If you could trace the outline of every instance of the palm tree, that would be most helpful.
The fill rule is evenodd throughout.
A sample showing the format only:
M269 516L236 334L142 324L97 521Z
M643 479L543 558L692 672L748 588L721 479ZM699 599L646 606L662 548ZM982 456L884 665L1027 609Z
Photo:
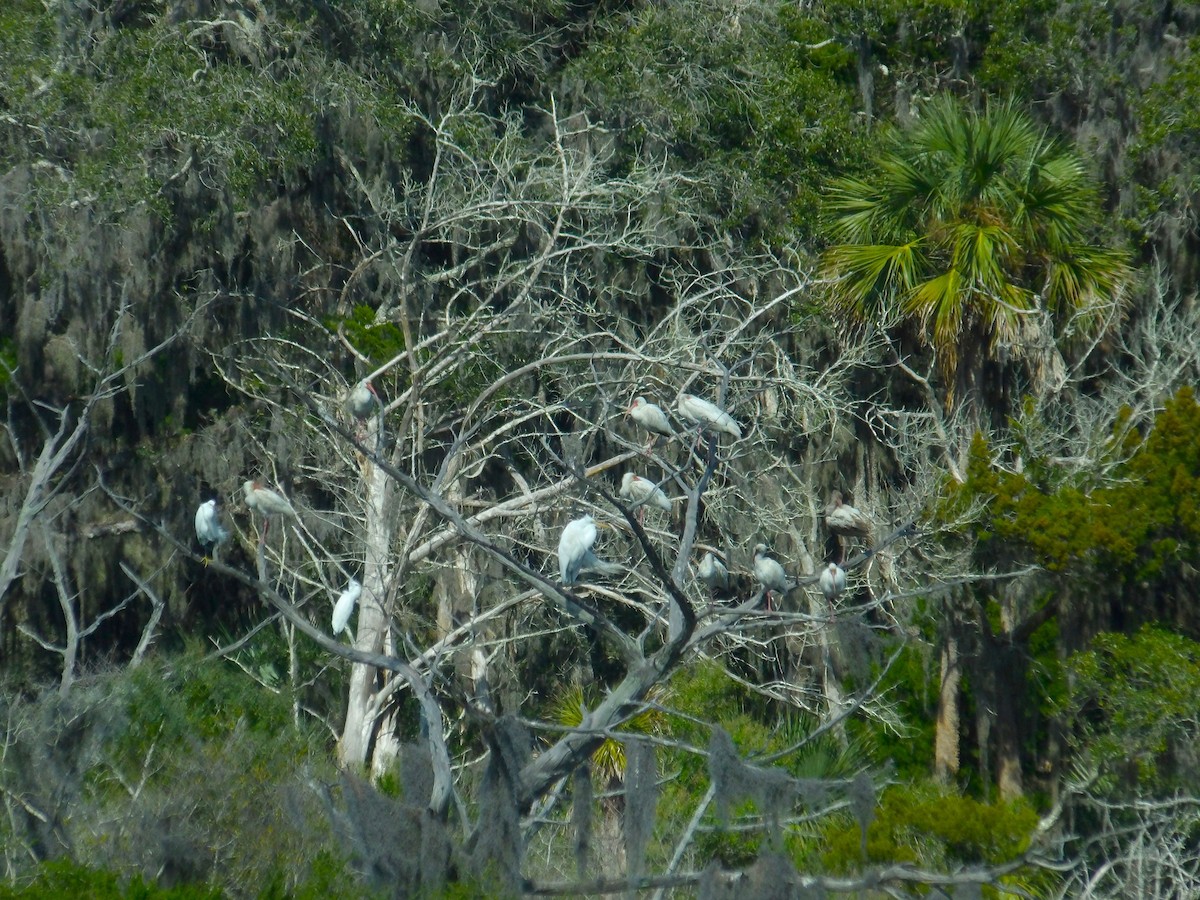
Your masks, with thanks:
M981 356L973 357L974 365L962 365L965 350L978 347L987 359L996 359L999 347L1011 345L1021 357L1039 337L1053 342L1048 316L1063 323L1078 313L1099 322L1099 314L1118 298L1129 271L1124 253L1087 243L1087 232L1100 213L1096 192L1079 157L1037 127L1011 103L991 105L977 113L946 97L934 102L911 127L890 133L868 177L838 179L826 200L833 243L822 256L822 271L828 280L830 308L846 318L879 322L912 321L936 354L948 404L976 379Z

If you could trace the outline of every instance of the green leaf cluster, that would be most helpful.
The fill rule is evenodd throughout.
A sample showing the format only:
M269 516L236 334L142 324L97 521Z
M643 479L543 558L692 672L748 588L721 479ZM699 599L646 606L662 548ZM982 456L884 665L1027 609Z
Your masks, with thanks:
M1200 735L1200 719L1195 700L1200 694L1200 644L1157 626L1145 626L1133 635L1110 633L1097 637L1089 651L1072 656L1067 665L1071 687L1069 697L1059 711L1073 727L1075 743L1085 756L1105 772L1145 788L1194 790L1197 784L1195 744Z
M85 866L65 858L40 863L33 878L19 886L0 885L0 900L61 900L68 897L78 900L220 900L226 895L220 889L204 885L187 884L161 888L155 881L146 882L139 874L125 880L118 872Z
M345 107L387 129L404 129L386 95L361 75L315 48L309 25L273 19L216 22L177 22L170 16L141 19L134 17L123 27L101 28L80 18L78 36L42 4L20 2L0 13L0 57L11 63L0 91L0 103L16 122L39 129L42 159L29 160L48 202L80 201L119 211L148 201L163 217L170 214L160 190L166 180L191 168L227 188L242 209L254 195L303 180L322 154L324 118ZM86 44L86 64L64 67L60 60L74 39ZM20 161L21 146L0 141L0 160L10 165ZM366 149L354 144L363 129L346 129L342 150L353 155Z
M868 139L854 115L850 57L828 38L827 28L812 12L784 6L774 12L754 5L737 8L718 4L691 7L685 16L677 8L647 5L607 20L600 35L562 73L567 84L586 86L586 102L595 118L616 130L625 158L663 155L669 164L684 170L719 216L717 224L763 242L782 241L797 232L811 237L824 181L832 172L860 166Z
M1005 471L992 464L988 444L978 436L972 447L964 485L950 488L950 509L965 510L973 500L983 499L986 510L968 529L984 550L1010 556L1016 547L1052 572L1068 571L1125 584L1164 578L1200 560L1200 408L1191 389L1184 387L1165 406L1146 437L1133 433L1122 445L1129 459L1115 470L1107 484L1093 488L1076 480L1058 480L1046 462L1034 460L1021 472Z
M918 323L936 352L944 376L957 372L961 350L981 346L990 353L999 343L1016 343L1030 315L1042 309L1057 313L1096 309L1112 300L1129 274L1124 254L1087 243L1088 232L1101 213L1095 189L1079 157L1051 137L1013 103L991 103L978 112L945 95L928 106L913 126L890 130L869 174L833 180L828 199L830 246L823 255L823 271L830 280L829 305L836 314L858 320L890 322L897 317Z
M988 803L927 786L897 786L886 791L867 830L865 859L860 827L855 821L832 826L822 837L825 848L821 856L829 871L841 873L857 871L864 864L911 863L929 866L996 863L1010 860L1025 850L1038 820L1037 812L1025 801Z

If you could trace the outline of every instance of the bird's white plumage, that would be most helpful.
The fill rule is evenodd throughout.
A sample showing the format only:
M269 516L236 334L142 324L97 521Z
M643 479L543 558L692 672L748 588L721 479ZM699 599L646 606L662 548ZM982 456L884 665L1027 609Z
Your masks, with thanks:
M654 482L630 472L626 472L623 477L619 495L635 506L648 505L655 506L670 513L672 507L671 501L666 495Z
M596 540L599 526L590 515L586 514L567 524L560 537L558 550L560 573L563 584L574 584L581 571L592 570L607 575L619 575L623 570L620 565L601 560L595 556L591 549Z
M831 602L844 591L847 583L847 577L845 571L835 563L830 563L828 567L823 570L819 578L819 586L827 600Z
M346 629L351 615L362 590L361 584L356 579L351 579L346 590L341 593L336 602L332 613L331 624L333 634L337 635Z
M845 503L841 492L836 490L832 492L830 501L825 510L825 522L830 531L837 535L859 537L870 539L873 533L873 523L868 516L856 508Z
M298 521L298 516L292 506L283 496L255 481L247 480L243 485L246 504L250 508L256 510L265 517L285 517Z
M597 529L593 516L586 514L566 524L562 532L558 547L558 555L561 580L565 585L574 583L585 564L592 555L592 549L597 537Z
M683 417L694 424L716 431L726 433L737 439L742 438L742 431L738 423L726 412L711 402L690 394L681 393L676 406Z
M700 564L698 572L699 578L712 590L726 590L729 585L729 577L727 567L710 551L705 554Z
M358 383L350 393L348 400L349 409L354 417L361 420L367 419L378 412L381 407L381 402L372 384L366 380Z
M657 405L646 401L644 397L638 396L633 401L628 411L629 415L642 427L651 432L668 436L673 435L673 430L663 410Z
M794 583L789 580L784 569L780 563L767 555L767 547L763 543L755 546L754 559L754 573L757 580L770 591L785 593L794 588Z
M216 547L229 538L229 532L219 523L215 499L211 499L200 505L195 514L195 528L197 537L201 545Z

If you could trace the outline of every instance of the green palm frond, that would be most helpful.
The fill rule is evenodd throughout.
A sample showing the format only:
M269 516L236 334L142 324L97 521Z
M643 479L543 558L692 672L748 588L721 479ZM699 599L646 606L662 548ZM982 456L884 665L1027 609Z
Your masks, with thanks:
M833 248L826 258L827 272L839 282L833 296L834 307L840 314L859 319L876 317L893 295L906 292L917 282L920 271L924 268L919 241L898 245L860 245L848 244Z
M955 371L962 356L958 345L969 329L989 352L997 341L1018 334L1043 301L1052 313L1108 307L1131 274L1124 253L1086 243L1085 235L1099 213L1096 190L1081 159L1035 124L1013 103L996 103L976 112L945 96L929 104L913 126L888 134L871 177L837 180L831 187L826 208L834 244L823 253L822 270L828 285L827 301L832 312L845 318L887 320L894 310L924 325L947 378Z
M551 704L550 716L556 724L568 728L577 728L582 724L585 708L590 705L582 687L576 686L568 689ZM591 759L594 770L601 777L607 779L619 778L624 774L626 762L624 746L618 739L607 737L593 754ZM657 734L663 730L665 716L655 709L647 709L626 722L619 730L642 734ZM652 692L650 699L661 696L661 692Z

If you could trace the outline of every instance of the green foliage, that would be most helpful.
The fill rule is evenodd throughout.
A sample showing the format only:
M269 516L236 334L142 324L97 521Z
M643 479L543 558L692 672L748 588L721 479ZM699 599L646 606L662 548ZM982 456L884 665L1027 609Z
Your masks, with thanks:
M15 343L12 338L5 336L0 336L0 402L6 401L8 396L8 386L12 379L18 363Z
M830 280L829 301L832 311L857 320L890 322L897 316L918 323L936 352L951 395L961 349L981 347L990 352L998 343L1016 341L1027 313L1044 305L1053 312L1087 311L1110 302L1129 272L1123 254L1086 244L1087 232L1101 213L1093 186L1079 158L1049 137L1013 104L991 104L978 113L945 96L930 105L913 127L891 131L871 173L833 180L829 201L829 233L833 243L823 255L823 271Z
M113 211L148 202L164 216L170 213L160 193L163 182L189 164L202 169L205 177L222 183L242 207L256 193L296 181L315 164L321 152L321 117L344 106L392 131L405 127L376 85L311 49L307 27L266 18L239 22L177 22L169 15L106 29L85 17L67 27L42 5L22 3L0 15L0 57L11 62L0 98L16 120L37 124L47 138L53 165L36 168L48 201L82 200ZM62 67L60 41L86 43L86 65ZM358 130L347 131L344 152L359 153ZM16 161L0 142L0 159L10 164Z
M387 322L375 324L375 310L366 305L360 304L355 306L349 315L340 320L331 317L325 324L330 331L336 331L340 327L352 345L376 364L387 362L403 352L405 348L404 334L397 325Z
M1132 782L1144 788L1194 790L1197 786L1195 745L1200 734L1196 697L1200 695L1200 644L1158 627L1146 626L1133 635L1111 633L1098 636L1089 651L1075 655L1067 662L1071 693L1059 711L1072 728L1077 748L1099 769L1125 783Z
M204 885L181 885L169 888L158 887L154 882L146 883L139 874L126 881L116 872L92 868L63 859L40 863L32 879L19 887L0 885L0 900L61 900L68 897L74 900L219 900L226 895L219 889Z
M326 878L331 867L345 867L318 798L303 779L331 775L322 737L293 724L287 697L261 688L228 662L183 657L171 663L146 663L134 671L100 676L77 682L67 698L48 695L33 703L17 703L7 712L10 734L9 766L0 771L5 796L24 796L59 823L55 840L80 868L74 876L91 878L86 869L99 870L98 891L111 875L124 881L142 874L173 871L177 880L225 889L259 887L283 879L289 891L310 880ZM39 839L12 821L0 826L0 843L17 849Z
M550 716L555 723L568 728L576 728L582 724L584 708L595 707L597 700L593 697L586 697L582 687L575 686L567 689L552 705ZM626 760L624 744L616 738L608 737L594 752L591 759L594 772L606 781L621 778L625 772ZM644 711L623 724L619 730L639 734L653 734L662 732L664 715L660 712L652 709ZM648 698L648 702L659 702L662 693L657 693Z
M847 731L863 749L864 755L879 764L893 767L896 776L901 779L917 779L925 777L932 768L938 683L936 667L931 672L928 659L929 647L915 642L904 648L879 685L879 693L894 698L893 708L901 724L899 732L891 723L885 724L872 717L857 717L847 721Z
M862 838L859 824L851 822L832 826L820 839L825 848L820 858L830 871L844 873L856 871L864 864L913 863L928 866L945 866L996 863L1010 860L1025 850L1038 820L1036 812L1024 802L988 803L929 787L911 787L897 786L886 791L867 830L866 859L862 853Z
M824 180L833 172L856 166L864 154L866 135L855 125L847 56L828 44L811 51L827 35L810 13L786 6L774 11L752 5L733 10L721 4L696 5L682 15L679 8L644 5L604 22L601 34L566 69L564 78L586 87L586 102L596 118L615 128L627 159L663 147L669 164L686 170L720 216L719 224L768 243L788 238L793 231L810 234Z
M985 511L969 529L987 555L1011 554L1021 549L1052 572L1071 572L1122 584L1181 576L1185 566L1200 562L1200 408L1190 388L1184 388L1163 408L1148 436L1131 435L1122 448L1130 459L1116 470L1110 484L1088 490L1087 485L1065 480L1034 458L1021 474L992 466L988 444L978 436L971 448L965 485L950 488L948 512L966 510L974 499L986 501Z
M1022 95L1040 98L1067 96L1077 98L1079 90L1100 88L1111 82L1113 71L1121 64L1103 54L1081 52L1081 48L1092 48L1112 40L1114 27L1112 11L1087 2L1056 2L1052 0L1007 0L986 7L988 29L986 45L981 48L978 79L984 89L1001 95L1011 93L1014 85L1020 85Z

